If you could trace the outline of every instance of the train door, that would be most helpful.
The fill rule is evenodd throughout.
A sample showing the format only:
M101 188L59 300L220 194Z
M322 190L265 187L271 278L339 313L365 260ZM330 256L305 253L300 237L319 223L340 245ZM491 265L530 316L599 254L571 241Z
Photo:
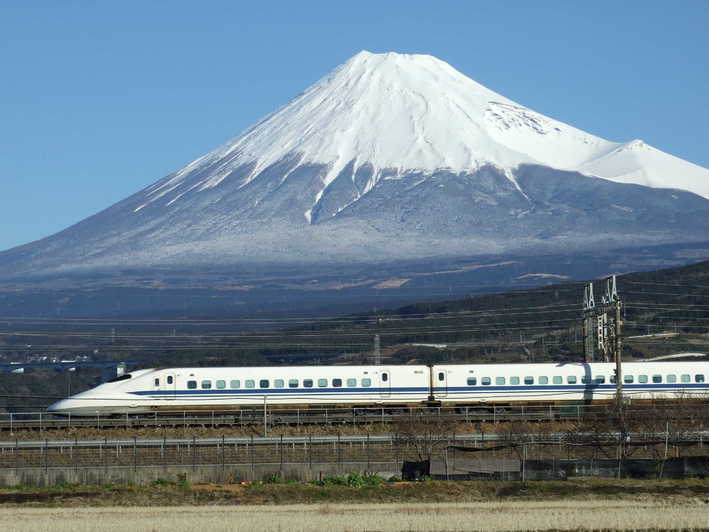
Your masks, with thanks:
M164 380L163 386L163 390L172 393L165 394L164 398L171 400L175 400L176 380L176 375L171 373L172 374L167 374L163 376Z
M383 371L379 373L379 379L380 397L390 397L391 391L391 376L389 371Z
M435 377L436 381L435 388L436 392L436 396L441 397L447 397L448 392L447 379L447 371L439 369L436 373Z

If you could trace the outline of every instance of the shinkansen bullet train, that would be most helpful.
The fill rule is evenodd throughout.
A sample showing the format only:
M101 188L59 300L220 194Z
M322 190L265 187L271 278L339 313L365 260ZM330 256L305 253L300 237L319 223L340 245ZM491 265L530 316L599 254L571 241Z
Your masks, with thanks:
M615 365L611 363L563 363L551 364L451 365L252 367L144 369L125 374L89 390L52 404L48 410L53 413L86 416L198 409L218 410L260 406L313 407L352 405L403 405L422 404L463 405L565 402L611 400L616 394ZM691 397L709 397L709 362L636 362L622 364L623 396L632 399Z

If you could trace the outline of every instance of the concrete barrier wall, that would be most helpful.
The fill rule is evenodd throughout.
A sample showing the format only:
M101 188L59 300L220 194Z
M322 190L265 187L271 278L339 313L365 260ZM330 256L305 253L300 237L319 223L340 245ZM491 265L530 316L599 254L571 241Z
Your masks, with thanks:
M278 464L259 464L249 465L239 464L183 466L96 467L76 468L0 468L0 486L48 486L66 483L92 485L118 484L146 484L157 480L184 481L192 484L213 483L236 483L245 481L264 480L276 475L288 480L307 481L317 480L325 477L343 475L354 472L365 474L377 474L386 478L400 475L400 464L395 462L371 462L368 469L366 463L351 462L315 464L285 464L280 469Z

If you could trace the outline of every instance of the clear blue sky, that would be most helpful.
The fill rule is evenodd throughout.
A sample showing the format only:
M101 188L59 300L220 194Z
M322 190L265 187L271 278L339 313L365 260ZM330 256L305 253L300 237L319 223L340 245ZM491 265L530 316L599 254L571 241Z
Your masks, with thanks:
M7 0L0 5L0 250L47 236L109 206L228 140L360 50L434 54L486 86L533 109L610 140L625 141L639 137L658 148L701 165L709 167L709 0L624 1L355 1L252 2L224 1L40 1Z

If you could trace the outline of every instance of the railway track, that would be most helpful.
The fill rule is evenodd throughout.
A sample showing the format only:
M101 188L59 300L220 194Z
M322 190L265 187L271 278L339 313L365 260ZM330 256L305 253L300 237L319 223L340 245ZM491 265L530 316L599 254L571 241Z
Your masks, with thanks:
M15 449L64 449L69 448L130 447L159 448L167 446L178 446L197 445L207 447L214 447L226 445L257 446L335 444L385 444L392 445L401 442L401 437L395 434L348 434L338 435L255 437L184 438L116 439L68 440L0 441L0 452ZM465 444L481 444L511 441L509 434L499 433L472 433L468 434L448 434L416 436L408 438L412 441L446 441L448 445ZM622 435L616 432L603 435L604 442L616 443L621 437L628 437L635 442L648 442L648 445L663 441L669 434L662 432L633 432ZM575 443L568 440L568 434L561 432L552 432L544 435L544 439L535 441L536 434L518 434L517 437L530 445L569 445ZM672 443L709 443L709 430L697 430L683 432L680 440L673 436ZM595 433L576 433L576 438L599 438Z
M203 427L243 427L252 426L355 425L398 422L407 420L434 419L454 423L543 422L575 421L585 418L608 415L608 408L604 405L568 405L562 406L418 407L375 407L288 409L244 409L232 411L214 410L156 412L152 414L107 416L98 414L93 417L62 417L42 412L0 413L0 433L11 433L18 430L66 430L83 428L112 429ZM626 416L647 415L651 411L642 405L626 409ZM699 408L708 409L709 405L699 405Z

